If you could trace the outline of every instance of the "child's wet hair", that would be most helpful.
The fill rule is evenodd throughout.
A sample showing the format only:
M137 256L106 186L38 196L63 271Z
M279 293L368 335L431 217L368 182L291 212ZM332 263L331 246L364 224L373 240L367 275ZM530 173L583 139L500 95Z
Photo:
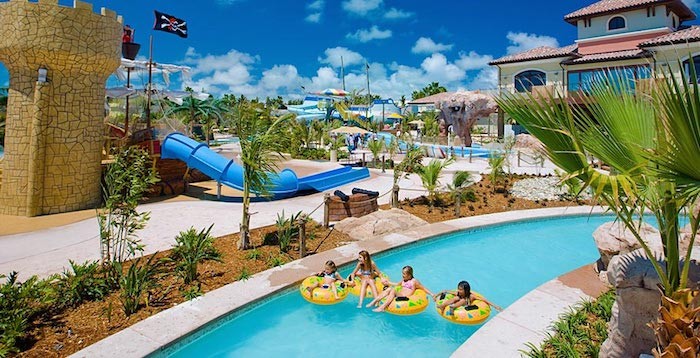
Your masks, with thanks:
M330 269L334 272L338 270L337 269L336 264L331 260L329 260L325 262L326 267L332 268Z
M359 255L363 257L364 262L362 264L364 270L372 270L372 263L370 255L367 250L363 250L359 252Z
M403 267L402 271L405 271L411 278L415 277L413 275L413 269L412 267L407 265Z
M458 289L460 288L465 292L465 296L462 298L465 298L470 297L471 293L470 284L466 281L460 281L458 284Z

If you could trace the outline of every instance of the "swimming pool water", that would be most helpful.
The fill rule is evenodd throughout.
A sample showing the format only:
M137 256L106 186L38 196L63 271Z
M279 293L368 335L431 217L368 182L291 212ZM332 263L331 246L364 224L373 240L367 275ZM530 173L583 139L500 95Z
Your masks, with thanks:
M414 316L398 316L376 313L367 308L356 309L358 297L351 295L338 305L322 306L307 303L295 289L279 295L252 309L231 314L216 329L192 336L155 355L173 357L271 357L275 356L296 357L356 357L360 355L374 355L412 357L447 357L481 326L455 325L438 316L432 301L426 311ZM468 280L473 289L504 308L546 281L596 260L599 255L592 238L593 231L603 223L613 218L602 216L582 216L523 222L451 234L374 257L378 267L395 281L400 279L401 268L405 265L413 265L415 277L434 292L446 289L455 289L459 280ZM340 271L345 276L351 271L349 266Z

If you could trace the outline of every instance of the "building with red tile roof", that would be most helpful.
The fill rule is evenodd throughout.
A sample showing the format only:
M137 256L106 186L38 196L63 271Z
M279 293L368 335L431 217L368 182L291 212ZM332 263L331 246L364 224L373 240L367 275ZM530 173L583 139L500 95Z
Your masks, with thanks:
M578 98L592 89L594 82L605 78L604 73L631 79L632 86L649 79L656 72L678 74L682 71L689 73L690 66L696 67L696 73L700 74L700 26L684 26L682 22L696 19L696 14L681 0L602 0L565 15L563 20L577 27L578 36L574 44L558 48L548 47L539 47L524 52L512 54L493 60L489 64L498 69L498 87L501 92L530 92L536 95L545 94ZM500 115L500 124L505 119Z

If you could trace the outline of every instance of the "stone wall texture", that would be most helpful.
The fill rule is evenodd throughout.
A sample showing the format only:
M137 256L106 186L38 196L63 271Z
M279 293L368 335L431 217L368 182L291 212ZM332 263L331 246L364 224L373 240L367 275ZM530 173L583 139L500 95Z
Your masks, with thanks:
M101 159L103 132L105 84L108 76L120 65L122 24L115 12L103 8L100 14L94 13L91 4L75 1L73 7L58 6L57 0L41 0L37 3L24 0L13 0L0 3L0 59L10 72L10 79L2 185L0 189L0 214L27 216L58 213L95 207L100 201ZM46 83L38 82L39 68L46 68L48 76Z

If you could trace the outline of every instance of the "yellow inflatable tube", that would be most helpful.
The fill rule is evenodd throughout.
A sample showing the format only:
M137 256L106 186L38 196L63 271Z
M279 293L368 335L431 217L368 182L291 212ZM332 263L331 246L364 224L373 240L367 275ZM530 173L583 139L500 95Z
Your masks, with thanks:
M354 295L359 296L360 294L362 281L361 276L355 276L354 281L354 286L350 287L350 292ZM390 280L386 274L382 273L381 276L376 277L374 281L377 289L377 292L380 293L384 290L384 284L382 283L382 279ZM364 297L374 298L371 290L368 286Z
M426 309L429 303L427 293L421 289L416 289L412 295L408 297L408 300L404 300L404 298L396 297L392 303L388 305L385 311L392 314L401 315L412 315L420 313ZM401 286L395 288L397 295L401 290Z
M437 307L442 303L455 297L455 295L451 293L446 293L444 297L440 297L436 302L436 308L440 316L451 322L466 325L474 325L481 324L489 318L491 311L491 307L485 302L479 299L473 300L469 306L461 306L452 310L447 306L441 310ZM477 296L481 296L477 293L473 292ZM452 311L450 315L446 314L451 311Z
M324 284L324 277L310 276L303 280L300 286L300 293L304 299L315 304L326 305L330 305L338 303L342 301L347 297L349 290L344 282L336 280L333 284L336 284L337 293L339 298L337 300L329 285ZM310 294L308 288L318 284L318 286L314 288Z

